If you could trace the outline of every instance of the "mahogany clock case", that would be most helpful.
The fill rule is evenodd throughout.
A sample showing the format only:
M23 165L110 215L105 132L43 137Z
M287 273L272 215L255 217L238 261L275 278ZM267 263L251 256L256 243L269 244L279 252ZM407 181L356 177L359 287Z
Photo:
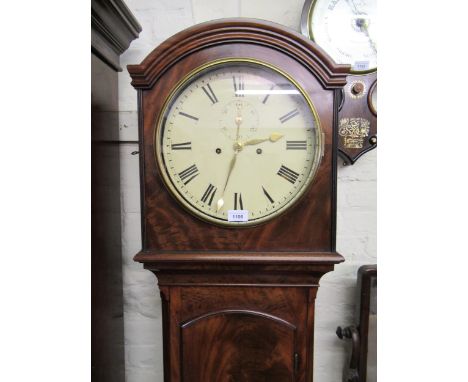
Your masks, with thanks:
M157 275L162 300L164 352L164 382L223 382L228 381L311 382L313 378L313 348L314 304L320 278L344 258L335 252L335 225L338 105L341 88L345 85L350 66L336 64L313 43L295 32L272 23L246 19L228 19L201 24L180 32L157 47L141 64L127 67L138 91L143 250L134 258ZM154 157L154 130L161 115L165 101L178 82L195 69L214 60L243 58L267 63L289 74L305 91L314 103L324 136L324 154L315 178L300 201L288 211L274 219L257 226L242 228L230 228L214 225L196 218L183 209L165 188Z
M162 255L177 252L274 252L334 252L335 245L337 133L336 128L340 90L346 83L349 66L336 64L314 43L294 32L270 22L245 19L227 19L201 24L180 32L164 42L148 55L140 65L129 65L128 69L133 79L132 84L138 91L139 114L140 152L143 253L156 252ZM269 64L289 74L306 92L314 104L319 118L324 140L324 154L314 179L300 201L281 216L260 225L246 228L229 228L217 226L198 219L185 211L165 188L154 157L154 130L161 115L165 101L179 81L192 71L209 62L236 58L245 58Z

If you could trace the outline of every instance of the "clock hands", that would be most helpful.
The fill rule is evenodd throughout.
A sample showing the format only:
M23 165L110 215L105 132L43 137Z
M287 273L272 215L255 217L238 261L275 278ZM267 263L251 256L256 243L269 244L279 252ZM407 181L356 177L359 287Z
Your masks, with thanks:
M217 211L218 211L222 208L224 204L224 199L223 201L225 191L227 187L228 183L237 159L237 154L239 153L240 149L239 150L235 150L233 158L232 158L229 166L228 173L224 187L222 193L221 198L218 200L217 205Z
M241 110L242 112L242 108L241 105L243 104L239 104L237 107L237 115L235 119L235 122L237 126L236 137L236 142L240 141L239 140L240 134L240 126L243 120Z
M221 196L221 197L217 202L217 212L223 207L224 203L224 194L228 184L231 175L237 159L237 155L242 149L242 145L239 141L240 131L240 126L243 120L242 117L242 112L241 103L237 107L237 115L235 119L235 124L237 125L236 138L236 142L234 145L234 155L230 163L226 180Z
M231 175L236 162L238 153L242 150L244 146L254 145L269 141L273 143L277 141L283 137L283 135L278 133L272 133L268 138L260 139L252 139L247 141L243 143L238 140L234 143L234 155L230 163L226 180L222 193L221 197L217 203L217 212L223 207L224 203L224 194L228 184ZM242 121L241 117L236 117L236 123L238 127L238 131L240 125ZM239 130L237 136L239 136Z
M240 128L243 121L242 112L242 105L240 102L237 106L237 114L234 120L236 127L236 138L233 146L234 154L231 160L229 165L225 183L220 198L217 202L216 207L218 212L225 204L224 198L225 192L230 179L237 160L238 153L242 150L244 146L248 146L255 145L268 141L272 142L272 143L276 142L284 136L282 134L275 132L271 134L266 138L261 138L251 139L244 142L240 141Z
M377 53L377 48L375 43L370 36L368 28L369 24L369 20L363 17L358 17L360 18L355 19L355 23L359 30L365 34L369 41L371 48L375 51L373 52ZM350 7L354 15L361 16L367 16L366 13L359 11L356 5L353 0L346 0L346 1Z
M357 16L367 16L367 13L359 10L354 2L354 0L346 0L346 1L350 7L353 14ZM368 23L368 19L367 19L363 17L359 17L354 20L356 24L357 27L362 31L364 30L362 29L367 29Z
M245 146L254 145L262 143L266 141L269 141L273 143L277 141L281 138L283 137L283 135L278 133L272 133L268 138L260 139L252 139L245 142L241 144L241 146Z

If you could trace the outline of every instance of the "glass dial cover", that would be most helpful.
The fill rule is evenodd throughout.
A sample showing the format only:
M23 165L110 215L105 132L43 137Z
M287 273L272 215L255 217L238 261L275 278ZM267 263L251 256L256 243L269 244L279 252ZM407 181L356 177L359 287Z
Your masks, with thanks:
M202 219L219 225L236 226L255 225L273 218L286 210L300 198L314 177L322 155L322 137L319 120L311 100L302 88L287 74L268 64L245 59L235 59L209 63L194 71L181 81L172 92L157 123L155 134L155 156L164 182L171 193L189 212Z

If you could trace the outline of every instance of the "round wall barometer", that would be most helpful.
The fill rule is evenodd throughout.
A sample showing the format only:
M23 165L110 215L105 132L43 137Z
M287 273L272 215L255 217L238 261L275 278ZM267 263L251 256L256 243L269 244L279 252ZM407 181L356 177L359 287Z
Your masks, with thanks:
M305 2L301 25L302 33L312 39L319 45L338 63L350 64L352 68L352 73L361 74L377 70L376 12L377 8L376 0L309 0Z

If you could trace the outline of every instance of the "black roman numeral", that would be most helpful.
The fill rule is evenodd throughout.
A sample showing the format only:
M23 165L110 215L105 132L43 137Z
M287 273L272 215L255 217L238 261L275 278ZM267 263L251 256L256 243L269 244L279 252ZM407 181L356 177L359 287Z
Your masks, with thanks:
M270 93L269 91L266 96L264 98L262 102L264 104L266 103L270 95L272 90L274 89L275 85L276 84L273 84L270 89Z
M212 103L213 104L217 103L218 101L218 100L211 87L210 84L206 84L207 88L206 89L203 85L202 89L208 97Z
M184 183L184 185L186 185L197 176L199 175L199 172L195 164L192 165L178 174L180 178Z
M307 148L307 144L306 140L301 140L303 141L286 141L286 149L289 150L306 150Z
M191 144L191 142L186 142L182 143L172 144L171 147L172 150L190 150L192 149Z
M244 94L242 93L238 93L238 91L243 91L245 90L245 86L243 78L241 76L237 77L233 76L233 83L235 95L237 97L244 97Z
M274 203L274 200L272 198L263 186L262 187L263 191L265 195L269 200L272 203Z
M283 165L282 164L277 174L293 184L295 184L296 181L299 176L299 174Z
M285 123L285 122L299 114L299 111L296 109L293 110L281 117L279 119L281 123Z
M183 112L179 112L179 115L181 115L194 120L197 121L200 119L189 114Z
M237 210L238 204L240 208L238 209L243 210L243 205L241 193L234 193L234 210Z
M217 190L212 184L209 184L208 188L206 190L201 199L202 202L205 203L208 201L208 205L211 206L214 196Z

